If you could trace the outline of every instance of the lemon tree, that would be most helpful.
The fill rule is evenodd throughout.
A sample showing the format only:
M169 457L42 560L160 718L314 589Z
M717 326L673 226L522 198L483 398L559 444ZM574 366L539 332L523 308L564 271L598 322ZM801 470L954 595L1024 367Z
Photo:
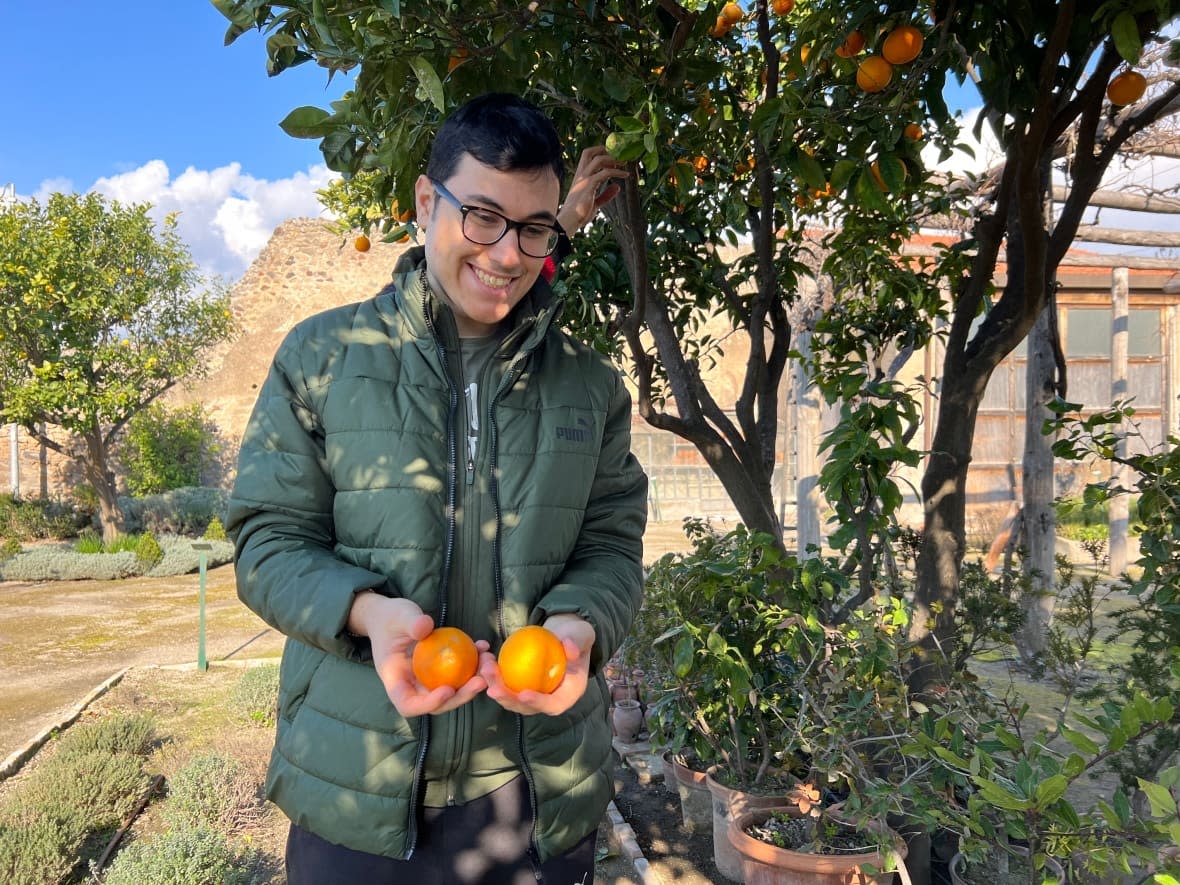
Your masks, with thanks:
M97 493L105 538L113 539L122 523L110 455L112 445L129 421L181 380L200 374L203 354L233 331L228 295L219 284L204 285L171 217L158 227L150 217L148 204L126 205L93 194L53 194L43 203L33 199L0 205L0 422L18 424L48 448L77 458L86 480ZM57 428L81 444L77 445L48 428Z

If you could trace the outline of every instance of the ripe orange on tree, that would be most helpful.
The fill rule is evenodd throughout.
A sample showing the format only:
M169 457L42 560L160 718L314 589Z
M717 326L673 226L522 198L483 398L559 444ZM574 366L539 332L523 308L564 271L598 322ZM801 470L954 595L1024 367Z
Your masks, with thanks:
M924 136L924 131L919 124L912 122L905 126L904 130L904 134L906 138L912 141L920 141Z
M449 686L459 690L478 670L478 650L470 637L457 627L438 627L417 643L413 649L411 663L414 676L422 685L431 690L441 686Z
M858 31L855 30L849 33L841 45L835 49L835 54L842 58L851 58L859 53L864 49L865 43L865 37Z
M469 50L465 47L458 47L450 57L448 61L447 71L450 73L467 61L470 55Z
M890 189L881 172L878 161L873 161L870 167L870 172L880 191L888 193ZM908 177L908 169L904 161L898 160L901 166L903 178Z
M566 670L567 660L563 644L559 638L546 628L536 625L531 625L517 630L506 639L500 649L497 660L503 682L513 692L530 690L545 694L552 693L562 681Z
M725 37L731 29L731 25L723 15L719 15L713 27L708 32L709 36L719 39Z
M879 56L870 55L860 63L857 70L856 81L859 87L866 92L875 93L884 89L892 79L893 67L889 62Z
M885 60L892 64L906 64L914 60L921 52L924 42L923 35L919 29L909 24L903 24L893 29L886 37L882 44L881 53Z
M354 241L354 246L356 250L363 253L369 251L371 243L368 237L364 235L359 235Z
M1126 70L1116 76L1108 85L1106 92L1109 99L1113 105L1124 106L1138 101L1143 95L1146 89L1146 78L1138 72L1133 70Z
M739 4L735 2L728 2L722 7L721 16L729 25L734 25L740 22L743 18L744 14Z
M795 0L773 0L772 7L774 13L779 16L784 16L789 14L793 9L795 5Z

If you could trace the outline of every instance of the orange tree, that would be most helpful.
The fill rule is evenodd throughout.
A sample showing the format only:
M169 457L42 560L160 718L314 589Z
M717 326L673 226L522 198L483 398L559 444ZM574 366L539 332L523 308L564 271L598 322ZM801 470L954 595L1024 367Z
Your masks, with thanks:
M412 228L396 218L392 205L412 205L411 186L423 167L435 126L448 109L490 86L526 94L548 110L576 156L577 149L602 141L632 171L623 194L608 207L609 224L592 228L563 272L569 325L628 364L637 387L639 412L648 423L692 441L727 490L744 524L782 538L772 487L781 394L800 322L817 313L820 298L811 281L822 268L840 292L824 343L840 353L824 384L857 403L858 455L830 476L831 497L868 539L900 499L888 471L910 456L893 407L905 394L880 372L880 357L893 347L923 345L940 304L936 281L893 260L920 210L936 199L905 125L927 120L931 141L948 146L955 132L940 94L949 51L932 40L927 56L895 69L891 89L871 94L857 85L858 57L835 54L850 30L863 26L878 43L893 25L921 20L912 6L891 11L831 4L743 4L741 18L718 2L560 2L547 4L346 2L216 0L231 24L227 40L256 27L267 33L268 67L273 74L306 60L355 77L353 88L330 108L296 108L282 124L292 136L319 138L327 164L346 178L329 196L351 222L396 241ZM711 383L706 367L724 351L749 353L747 370L734 391ZM849 223L826 237L814 232L850 208ZM708 324L721 316L726 334Z
M648 423L691 441L726 488L744 524L781 539L772 486L782 385L793 360L802 360L828 401L841 403L842 421L824 442L828 457L820 482L836 516L833 540L858 572L853 602L872 592L877 560L902 497L893 471L920 458L911 441L919 418L914 392L898 382L892 367L945 328L945 352L934 446L926 461L922 490L925 511L914 638L928 649L948 645L964 545L965 482L978 406L992 370L1026 334L1051 293L1053 273L1105 168L1125 140L1160 116L1176 89L1112 115L1104 88L1120 65L1133 60L1175 11L1175 0L1070 0L1041 4L997 3L743 2L740 7L697 0L562 0L516 4L381 0L212 0L230 22L227 42L254 28L266 33L267 65L272 75L307 61L354 77L352 89L328 108L296 108L282 123L289 135L319 139L326 163L345 176L333 199L352 221L393 241L414 228L396 217L395 203L408 207L437 123L449 109L490 86L526 95L549 110L572 151L602 141L632 171L623 194L606 210L610 224L591 227L565 272L568 322L574 331L619 357L635 378L638 410ZM897 258L924 218L953 210L950 193L921 162L920 145L948 151L959 133L941 95L948 72L962 78L978 70L985 107L999 124L1006 161L978 206L962 205L971 233L925 266ZM1071 198L1053 223L1045 216L1049 163L1071 144ZM714 383L706 368L723 352L748 353L747 370L735 383ZM992 280L1005 241L1009 281L998 291Z

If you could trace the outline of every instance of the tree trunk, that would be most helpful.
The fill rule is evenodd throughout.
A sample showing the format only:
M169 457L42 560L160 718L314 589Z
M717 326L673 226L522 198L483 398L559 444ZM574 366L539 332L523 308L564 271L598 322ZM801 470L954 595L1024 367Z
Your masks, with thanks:
M1026 552L1021 566L1027 582L1024 594L1020 601L1026 620L1015 639L1018 652L1025 663L1030 663L1042 657L1046 649L1056 601L1054 589L1056 528L1054 507L1054 462L1050 438L1041 433L1043 422L1052 415L1045 405L1054 398L1055 367L1050 325L1050 312L1056 308L1050 303L1040 314L1029 335L1026 375L1026 406L1025 441L1022 466Z
M964 373L947 374L944 380L931 450L921 487L924 510L924 529L918 561L914 619L910 628L910 639L915 645L915 661L910 676L911 688L920 692L932 686L944 683L953 659L953 614L959 595L960 567L964 551L966 486L973 437L983 386Z
M85 434L87 453L84 466L86 477L93 487L99 502L99 510L103 541L110 544L125 530L125 517L118 503L115 477L108 467L107 450L101 432L97 427Z

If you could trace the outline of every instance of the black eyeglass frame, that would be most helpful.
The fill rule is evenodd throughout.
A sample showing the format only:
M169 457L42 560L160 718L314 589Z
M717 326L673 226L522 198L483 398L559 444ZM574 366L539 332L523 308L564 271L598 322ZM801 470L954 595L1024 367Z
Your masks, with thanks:
M563 231L560 225L533 221L522 222L511 219L499 212L483 206L464 204L441 183L431 177L431 183L437 193L461 212L461 230L465 238L478 245L492 245L498 242L511 230L517 230L518 246L523 254L533 258L547 258L556 250ZM474 238L467 232L467 222L468 214L473 211L494 216L503 222L503 230L494 239L485 242ZM551 232L550 243L547 251L542 254L534 254L525 247L521 237L521 230L530 227L546 228Z

